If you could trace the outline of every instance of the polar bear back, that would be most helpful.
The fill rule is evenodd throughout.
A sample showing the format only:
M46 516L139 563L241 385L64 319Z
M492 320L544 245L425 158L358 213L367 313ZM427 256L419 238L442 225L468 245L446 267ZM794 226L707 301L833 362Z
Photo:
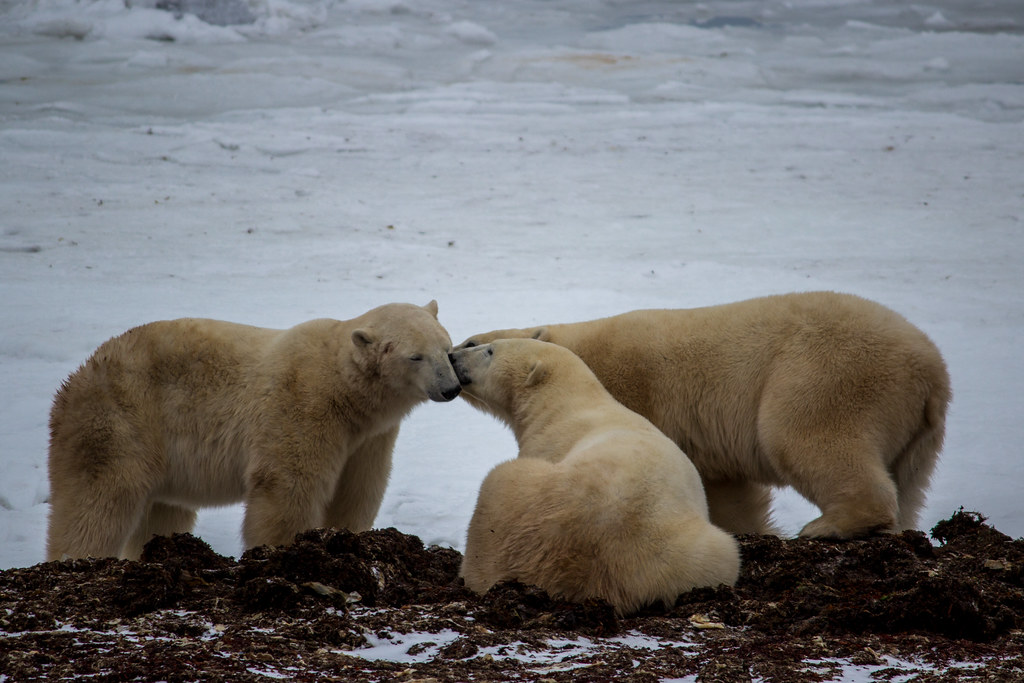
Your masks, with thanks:
M879 440L902 445L916 429L932 394L944 405L949 396L949 381L940 352L926 335L893 310L857 296L827 292L813 292L760 298L718 306L679 310L641 310L589 322L545 326L542 338L570 348L590 366L612 394L627 407L647 417L683 448L705 478L749 477L766 483L783 484L766 459L749 456L762 451L764 431L777 421L818 426L851 414L879 431Z

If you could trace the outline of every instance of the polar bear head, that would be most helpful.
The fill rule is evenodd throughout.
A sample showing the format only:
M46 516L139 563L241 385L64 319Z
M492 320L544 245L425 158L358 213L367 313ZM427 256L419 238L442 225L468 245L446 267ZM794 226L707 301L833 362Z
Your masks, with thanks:
M464 347L453 352L452 363L463 389L463 396L475 407L490 413L511 425L527 410L526 405L552 395L563 404L574 401L574 396L563 396L563 390L571 381L572 394L590 387L603 392L599 381L581 360L568 349L533 339L511 339L501 338L486 344Z
M357 363L366 375L395 394L441 402L453 400L462 389L449 359L452 345L449 335L437 320L438 305L435 300L423 307L407 304L389 304L372 310L355 320L356 326L351 336Z

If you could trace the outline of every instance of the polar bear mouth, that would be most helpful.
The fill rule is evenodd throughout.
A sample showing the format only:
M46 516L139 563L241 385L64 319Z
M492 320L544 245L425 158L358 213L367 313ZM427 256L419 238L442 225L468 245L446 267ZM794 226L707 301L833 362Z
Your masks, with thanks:
M457 378L457 379L462 387L472 384L472 380L468 373L460 361L461 359L461 355L457 350L455 353L449 354L449 360Z
M456 376L461 386L466 386L472 384L472 380L462 367L453 363L453 366L455 370Z

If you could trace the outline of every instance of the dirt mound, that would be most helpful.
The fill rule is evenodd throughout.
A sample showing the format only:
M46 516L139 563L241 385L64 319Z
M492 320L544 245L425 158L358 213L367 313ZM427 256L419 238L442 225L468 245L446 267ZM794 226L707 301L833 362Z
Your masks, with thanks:
M918 531L842 543L755 536L740 537L744 568L737 586L691 591L669 606L654 606L639 615L620 620L602 600L578 604L555 600L538 588L514 582L500 584L481 597L468 591L457 576L461 557L455 550L424 546L418 538L390 529L356 533L320 529L300 534L291 546L250 550L237 561L220 556L190 534L152 540L138 563L110 559L55 562L0 573L0 680L31 681L87 677L93 681L194 680L254 681L277 675L296 680L344 679L370 681L414 678L500 680L653 680L691 675L705 681L830 680L848 666L870 667L881 680L916 674L926 681L1024 680L1024 542L1001 534L976 513L960 511L933 528L936 545ZM401 663L373 654L389 646L399 651Z
M742 539L744 570L736 589L719 591L714 598L731 606L724 617L729 624L791 634L923 633L987 642L1024 625L1020 564L1024 559L1024 546L983 525L977 515L958 513L940 527L961 529L959 535L947 537L945 546L936 550L923 533L915 531L864 540L835 543L797 539L784 541L774 537L747 537ZM692 604L693 595L680 598Z
M497 629L531 629L542 628L558 630L575 631L590 635L614 635L620 630L613 606L602 600L587 600L582 603L573 603L553 599L544 591L536 587L513 581L500 583L492 587L481 599L482 607L476 616L479 620Z
M461 555L453 550L434 547L426 549L417 537L403 534L393 529L374 530L359 534L337 530L318 529L300 534L292 545L278 548L260 547L245 553L239 562L238 581L241 587L240 599L249 609L284 608L299 601L304 592L345 602L357 601L364 605L397 607L409 604L429 604L460 599L469 595L457 580Z

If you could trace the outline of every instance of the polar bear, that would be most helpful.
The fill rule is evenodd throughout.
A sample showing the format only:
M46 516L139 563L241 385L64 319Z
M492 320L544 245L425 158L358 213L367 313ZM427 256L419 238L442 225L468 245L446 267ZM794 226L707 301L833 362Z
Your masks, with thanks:
M389 303L348 321L317 319L281 331L206 319L182 319L144 324L104 343L59 389L51 411L49 467L51 498L47 552L48 560L92 556L136 557L150 537L191 530L199 507L245 502L244 546L289 544L298 531L325 525L360 531L371 527L390 474L392 451L402 418L421 401L450 401L462 390L449 362L450 337L438 321L436 301L424 307Z
M641 310L594 321L512 330L500 330L472 337L457 348L467 348L501 338L527 337L557 343L579 354L616 399L647 418L682 448L702 475L712 522L734 533L776 533L770 517L770 486L791 486L820 508L822 515L802 528L802 536L844 538L913 528L944 438L945 415L951 396L950 381L942 356L927 336L900 315L874 302L850 294L812 292L770 296L717 306L680 310Z
M735 583L739 569L739 553L735 539L710 523L699 474L678 447L647 420L619 404L581 360L567 349L533 339L501 340L455 352L451 360L470 403L497 416L512 428L519 446L519 458L496 465L483 482L469 527L461 573L469 589L482 593L498 581L514 579L541 587L556 597L577 601L592 598L605 598L621 616L658 601L672 605L678 595L696 587Z

